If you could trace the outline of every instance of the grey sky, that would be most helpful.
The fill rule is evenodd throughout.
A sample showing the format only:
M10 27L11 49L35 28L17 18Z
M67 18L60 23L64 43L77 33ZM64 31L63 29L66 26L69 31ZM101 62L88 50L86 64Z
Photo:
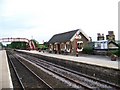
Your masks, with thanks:
M96 37L98 32L103 33L106 35L109 30L113 30L115 32L116 38L117 40L118 34L118 1L120 0L0 0L0 38L7 37L21 37L31 39L32 37L41 43L44 41L42 40L47 41L55 34L64 32L76 29L82 29L87 35L92 37L93 40L96 40Z

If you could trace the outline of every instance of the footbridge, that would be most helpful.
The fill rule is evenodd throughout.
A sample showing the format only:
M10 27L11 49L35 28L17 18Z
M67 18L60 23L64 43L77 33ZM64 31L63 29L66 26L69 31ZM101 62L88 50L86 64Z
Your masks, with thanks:
M30 40L26 38L0 38L0 42L2 43L3 42L24 42L28 43L29 47L29 49L33 49L32 50L36 49L35 42L34 44L33 40Z

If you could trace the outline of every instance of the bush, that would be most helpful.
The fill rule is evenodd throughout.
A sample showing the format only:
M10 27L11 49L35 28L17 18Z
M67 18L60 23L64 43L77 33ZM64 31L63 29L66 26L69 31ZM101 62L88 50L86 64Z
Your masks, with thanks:
M117 53L117 56L120 57L120 46Z
M93 54L93 47L87 45L87 46L84 47L82 52L85 54Z
M111 51L111 54L118 55L116 56L120 57L120 43L118 44L119 46L118 50Z
M118 50L113 50L115 51L110 51L111 55L117 55L118 57Z

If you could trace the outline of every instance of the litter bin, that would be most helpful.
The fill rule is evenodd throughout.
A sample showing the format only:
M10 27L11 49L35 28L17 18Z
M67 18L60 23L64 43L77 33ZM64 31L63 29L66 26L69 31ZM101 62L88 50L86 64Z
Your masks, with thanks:
M111 59L112 61L116 61L117 60L117 56L115 55L111 55Z

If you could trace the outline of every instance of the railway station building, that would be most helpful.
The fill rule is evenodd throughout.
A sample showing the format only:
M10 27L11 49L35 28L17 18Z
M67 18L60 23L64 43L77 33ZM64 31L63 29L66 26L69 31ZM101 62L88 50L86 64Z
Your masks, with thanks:
M67 53L74 55L77 53L81 52L83 49L84 45L86 45L90 40L90 38L80 29L76 29L78 30L74 30L66 32L53 35L53 37L48 41L49 45L49 52L52 53L57 53L62 54L66 53L69 54Z

